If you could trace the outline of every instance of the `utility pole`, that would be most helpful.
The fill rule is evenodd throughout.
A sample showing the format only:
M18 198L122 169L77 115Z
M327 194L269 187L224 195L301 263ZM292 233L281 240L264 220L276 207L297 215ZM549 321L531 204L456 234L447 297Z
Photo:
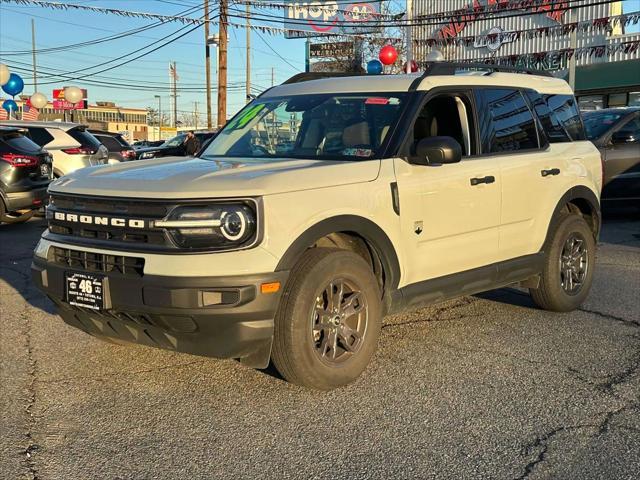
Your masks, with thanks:
M162 118L161 97L160 95L154 95L154 97L158 99L158 136L157 140L161 140L161 136Z
M194 103L194 125L196 131L198 128L198 103L196 100Z
M412 44L412 28L411 24L413 17L413 0L406 0L406 17L407 21L406 34L406 68L405 73L411 73L411 63L413 59Z
M172 81L172 85L173 119L173 127L177 129L177 82L178 78L176 64L174 60L171 64L170 70Z
M274 70L275 70L273 66L271 69L271 86L274 86L275 80L275 75Z
M226 122L227 85L227 44L228 0L220 0L219 21L219 49L218 82L218 94L217 117L218 127L223 127Z
M251 34L250 11L250 4L247 0L246 7L246 103L250 102L251 98L251 61L250 54Z
M33 77L34 93L37 92L37 80L36 57L36 53L35 30L35 22L33 18L31 20L32 42L32 51L33 73Z
M205 46L205 58L206 80L206 100L207 122L207 128L212 129L212 117L211 94L211 75L210 66L211 62L210 57L209 34L209 0L204 0L204 24Z

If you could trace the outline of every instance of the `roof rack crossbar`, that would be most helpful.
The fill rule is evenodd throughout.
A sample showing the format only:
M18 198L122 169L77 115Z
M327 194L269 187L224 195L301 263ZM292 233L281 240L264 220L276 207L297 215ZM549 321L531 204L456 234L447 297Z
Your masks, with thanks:
M305 72L294 75L281 84L281 85L299 83L314 80L326 78L346 77L355 76L360 76L364 75L363 73L349 72Z

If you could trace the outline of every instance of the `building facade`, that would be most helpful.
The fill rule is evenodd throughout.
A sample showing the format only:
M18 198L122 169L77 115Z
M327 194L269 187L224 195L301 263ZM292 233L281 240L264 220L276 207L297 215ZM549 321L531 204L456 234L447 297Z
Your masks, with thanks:
M418 25L412 28L414 43L414 56L419 63L424 62L431 51L437 49L449 61L496 63L532 69L549 70L572 81L582 109L603 108L609 106L640 105L640 34L624 34L629 25L637 24L640 20L640 12L622 12L622 2L604 3L591 0L579 3L554 0L414 0L414 16ZM570 65L574 61L576 65L574 78L569 78Z
M150 136L147 111L145 109L122 107L112 102L96 102L96 104L88 104L87 109L66 111L66 119L75 122L89 126L90 128L120 133L130 142L141 140L154 140ZM55 110L51 101L47 106L38 110L38 120L48 120L52 121L65 119L65 112L60 110ZM17 117L22 118L25 100L16 101L18 105Z

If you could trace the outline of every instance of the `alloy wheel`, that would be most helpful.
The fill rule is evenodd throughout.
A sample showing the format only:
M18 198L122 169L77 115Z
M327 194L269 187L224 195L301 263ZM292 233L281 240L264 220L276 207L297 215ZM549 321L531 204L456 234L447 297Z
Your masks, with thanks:
M577 295L582 288L586 279L589 267L589 259L586 240L578 233L572 233L566 240L561 253L560 260L560 278L562 289L569 295Z

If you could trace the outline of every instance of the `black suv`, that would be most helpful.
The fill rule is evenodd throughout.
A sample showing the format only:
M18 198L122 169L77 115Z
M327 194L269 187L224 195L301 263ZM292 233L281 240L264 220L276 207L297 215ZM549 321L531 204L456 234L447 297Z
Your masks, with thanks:
M163 143L163 144L157 147L140 148L136 150L137 158L140 159L147 159L170 156L187 156L184 147L184 143L186 136L186 131L185 133L181 133ZM216 132L208 132L194 132L196 138L201 146L208 142L212 138L216 135Z
M0 126L0 223L16 223L25 221L32 217L36 210L44 205L47 194L47 188L53 177L52 165L52 157L38 145L25 136L19 128Z
M112 164L136 159L136 154L133 148L124 138L122 134L99 130L89 130L89 132L99 140L108 150L108 163Z

